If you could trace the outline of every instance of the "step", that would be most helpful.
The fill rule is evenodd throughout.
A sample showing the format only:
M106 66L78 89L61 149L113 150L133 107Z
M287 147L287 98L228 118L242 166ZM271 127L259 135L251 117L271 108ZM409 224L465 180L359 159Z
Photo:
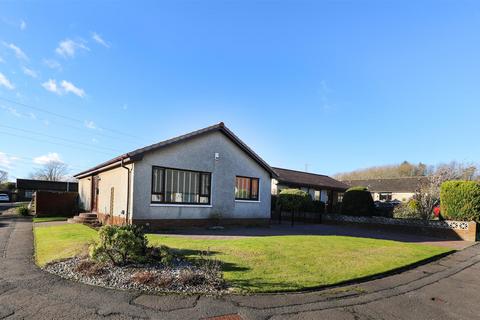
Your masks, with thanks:
M96 213L86 212L84 213L80 213L79 216L85 218L93 218L97 219L97 215Z

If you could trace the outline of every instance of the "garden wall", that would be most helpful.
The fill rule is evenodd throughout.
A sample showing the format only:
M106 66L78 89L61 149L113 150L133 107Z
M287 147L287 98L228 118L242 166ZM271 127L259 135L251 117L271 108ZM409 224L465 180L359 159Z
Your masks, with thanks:
M63 192L41 191L37 191L32 202L32 211L35 215L40 216L68 216L72 217L76 212L78 208L77 204L78 194L77 192Z
M417 234L455 240L476 241L477 231L477 224L474 222L458 221L426 221L415 219L399 219L380 217L346 216L348 215L332 214L323 214L322 219L323 223L342 224L360 224L378 229Z

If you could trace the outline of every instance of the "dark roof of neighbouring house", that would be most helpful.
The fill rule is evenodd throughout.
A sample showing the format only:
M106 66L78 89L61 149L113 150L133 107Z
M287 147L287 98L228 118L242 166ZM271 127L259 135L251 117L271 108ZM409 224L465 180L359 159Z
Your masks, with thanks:
M151 151L155 151L161 148L169 146L178 143L216 131L223 133L227 137L246 153L262 167L273 176L276 175L273 169L259 156L242 141L230 130L225 126L223 122L195 131L154 144L126 153L75 175L75 177L81 176L91 172L95 172L107 166L126 159L130 159L133 161L141 160L144 154Z
M419 185L427 179L427 177L420 177L415 177L390 178L376 179L349 180L344 180L342 181L352 187L355 186L363 186L368 188L372 192L409 192L413 193L417 189Z
M33 190L56 191L67 191L67 184L69 191L78 191L78 182L70 182L48 181L43 180L25 179L16 179L16 188L26 190Z
M343 183L328 176L324 175L293 170L281 168L273 167L273 169L277 174L277 180L281 183L299 187L324 188L337 190L342 191L346 190L349 186Z

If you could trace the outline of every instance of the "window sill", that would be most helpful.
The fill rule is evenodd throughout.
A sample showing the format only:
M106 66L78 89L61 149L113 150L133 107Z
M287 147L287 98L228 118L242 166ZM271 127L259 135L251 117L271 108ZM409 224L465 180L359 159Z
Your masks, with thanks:
M259 203L262 201L258 200L243 200L235 199L235 202L239 202L254 203Z
M199 204L172 204L154 203L150 203L150 207L199 207L210 208L213 206L210 204L203 204L205 205Z

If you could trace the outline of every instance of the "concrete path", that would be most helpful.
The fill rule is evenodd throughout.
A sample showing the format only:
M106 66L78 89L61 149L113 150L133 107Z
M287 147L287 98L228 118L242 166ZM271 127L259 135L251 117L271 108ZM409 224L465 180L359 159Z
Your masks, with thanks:
M405 319L480 319L480 245L474 245L464 250L434 262L403 273L355 285L314 292L290 294L208 297L204 296L154 295L105 289L72 282L39 270L33 262L33 243L32 224L30 219L4 216L0 218L0 318L17 319L199 319L229 315L229 319Z

